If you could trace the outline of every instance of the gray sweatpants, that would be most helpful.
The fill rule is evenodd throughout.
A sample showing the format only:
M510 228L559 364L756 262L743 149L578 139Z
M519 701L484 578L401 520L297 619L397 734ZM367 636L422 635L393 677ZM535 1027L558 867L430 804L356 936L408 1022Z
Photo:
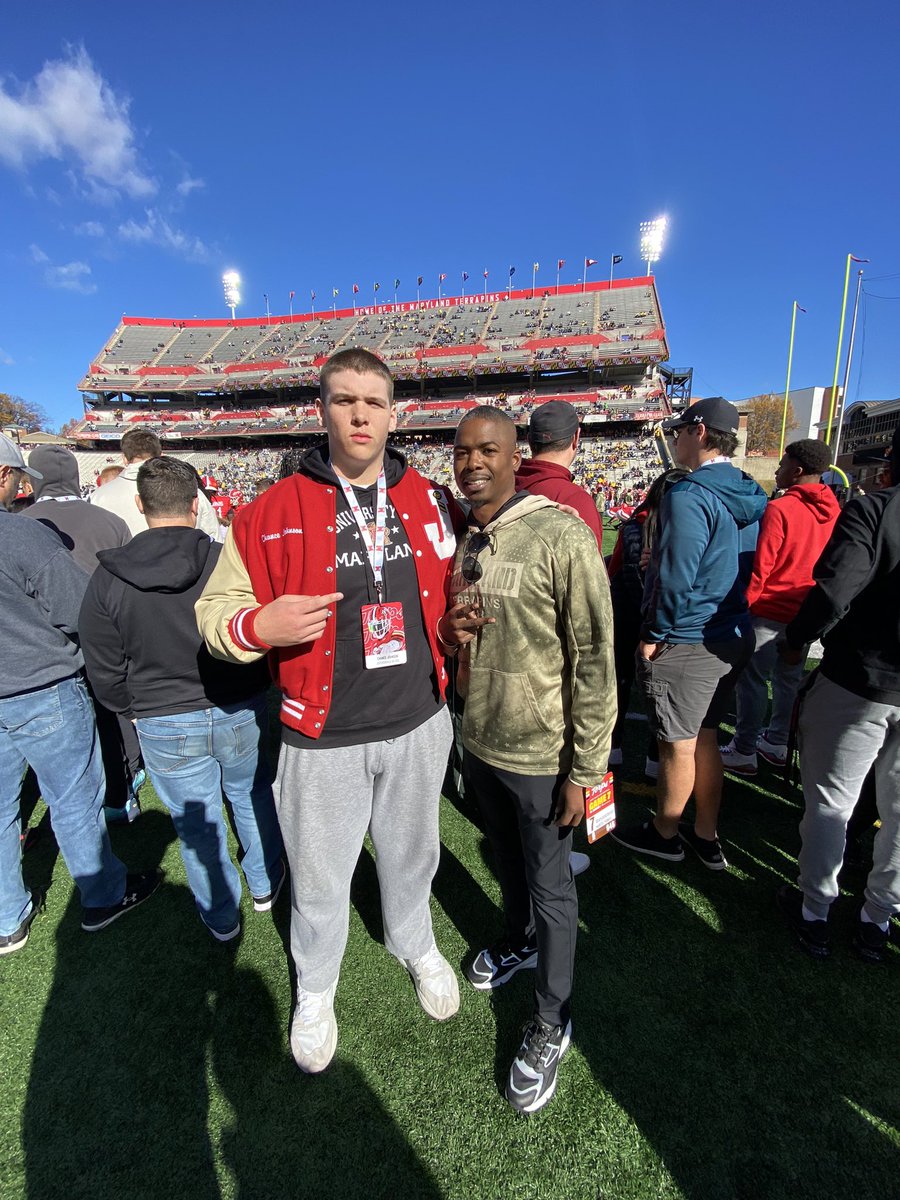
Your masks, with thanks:
M291 947L300 986L312 992L324 991L337 980L348 934L350 884L367 829L374 845L387 949L399 959L416 960L430 948L433 938L429 901L431 885L439 860L439 799L452 738L450 715L445 707L418 728L398 738L333 749L304 749L282 745L274 791L278 818L291 871Z
M866 700L832 682L819 673L802 701L800 716L800 757L805 809L800 827L802 846L798 861L800 870L798 882L809 910L826 920L830 906L839 893L837 878L843 859L848 821L860 794L865 777L874 763L877 805L881 823L874 844L873 864L864 894L868 916L882 924L900 909L900 707Z

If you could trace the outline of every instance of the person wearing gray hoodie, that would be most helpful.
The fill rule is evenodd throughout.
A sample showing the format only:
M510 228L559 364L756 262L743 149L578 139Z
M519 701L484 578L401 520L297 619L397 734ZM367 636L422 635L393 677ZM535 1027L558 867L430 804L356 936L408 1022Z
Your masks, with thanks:
M32 450L29 456L29 466L43 477L32 482L35 503L20 514L38 521L54 532L81 568L90 576L97 569L99 552L126 545L132 538L126 522L111 512L90 504L81 498L78 463L74 454L65 445L49 444ZM146 778L139 743L132 723L105 709L92 692L106 777L105 813L107 820L132 822L140 815L139 791Z

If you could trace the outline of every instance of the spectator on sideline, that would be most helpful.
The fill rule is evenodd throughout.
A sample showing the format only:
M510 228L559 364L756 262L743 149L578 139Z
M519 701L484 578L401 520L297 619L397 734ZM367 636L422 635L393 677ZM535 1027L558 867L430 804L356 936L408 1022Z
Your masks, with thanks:
M96 487L98 488L114 480L124 471L123 465L111 464L102 469L99 473L96 480Z
M581 436L577 412L573 405L565 401L549 401L534 409L529 419L528 440L532 457L521 462L516 474L516 487L567 505L575 509L594 534L598 548L602 554L603 527L596 504L586 491L574 483L570 467L578 455Z
M133 536L146 530L147 524L136 504L138 470L143 462L161 456L162 452L160 440L153 432L140 428L130 428L121 436L121 450L125 465L120 475L93 493L90 502L115 514L124 520ZM199 502L197 527L211 538L215 538L219 529L219 522L206 497L202 496Z
M35 479L39 474L27 465L12 440L0 434L0 649L4 668L0 692L0 955L10 954L26 946L32 922L43 904L41 889L26 890L22 877L20 839L20 783L28 765L34 769L61 853L81 895L83 931L97 932L147 899L160 884L158 871L130 875L113 853L102 811L105 781L93 710L81 672L83 660L77 641L77 616L88 578L53 531L6 511L24 473Z
M752 573L746 595L753 622L755 644L754 653L736 684L737 718L734 738L720 752L726 770L749 776L757 774L757 753L774 766L786 765L790 724L796 695L803 678L804 661L789 665L777 652L777 642L783 639L786 625L793 620L813 582L813 568L829 539L841 509L831 489L821 482L821 475L830 465L831 449L826 443L808 438L787 445L775 477L775 486L784 493L768 504L762 517ZM768 703L768 683L772 682L772 710L767 729L763 729Z
M614 640L616 664L618 713L612 734L611 766L622 765L622 733L636 668L636 652L640 637L646 568L643 564L656 539L660 504L669 488L688 474L684 469L675 468L661 474L651 485L645 499L632 516L621 525L616 543L608 565L614 620ZM645 760L645 774L652 779L658 778L658 752L654 738Z
M761 487L729 462L737 447L738 409L719 396L701 399L662 425L675 439L674 458L691 472L665 495L659 512L659 535L653 549L647 583L648 594L637 659L637 675L660 751L657 812L653 820L612 830L612 839L636 852L675 862L683 861L685 842L710 870L728 867L718 840L717 825L723 785L723 771L716 733L738 675L753 651L752 628L745 597L759 522L767 501ZM696 806L694 826L680 820L692 793Z
M787 884L778 891L778 902L802 947L816 959L831 953L830 910L839 893L838 874L843 860L848 823L870 769L874 775L876 802L881 824L874 841L873 862L851 944L864 962L881 963L887 948L890 918L900 910L900 425L893 436L889 466L892 486L850 500L839 516L831 538L814 570L815 584L785 632L785 654L789 661L802 662L807 644L821 637L825 655L802 695L799 723L801 771L805 808L800 827L799 890Z
M387 949L408 967L422 1008L437 1021L452 1017L460 1002L456 977L434 942L429 904L430 887L439 859L438 802L451 742L451 722L443 700L448 677L436 627L445 610L450 565L455 548L453 502L385 444L396 423L392 376L380 359L365 349L338 351L321 369L318 408L328 442L308 452L292 474L238 514L213 574L196 606L199 626L210 649L217 657L248 663L270 653L273 674L282 694L282 746L275 788L276 805L291 872L291 945L299 984L289 1040L297 1066L312 1074L326 1069L336 1049L337 1028L333 1004L348 931L350 882L367 830L375 847Z
M99 551L123 546L130 541L131 535L126 523L114 514L81 499L77 459L71 451L59 445L49 445L32 450L28 463L43 476L35 485L36 504L23 514L39 521L54 531L89 577L97 567ZM140 815L139 792L145 778L138 739L131 721L122 719L99 703L93 695L106 779L105 814L108 821L132 821Z
M209 654L197 629L194 606L219 557L220 549L195 527L198 487L192 466L161 456L143 463L137 477L139 503L149 527L124 548L103 552L81 607L80 632L89 678L102 703L136 724L153 785L172 815L187 876L201 918L216 941L227 942L240 935L241 879L228 851L228 832L223 813L222 792L230 804L241 849L241 865L257 911L269 911L286 878L265 745L268 675L264 662L240 666L219 662ZM159 627L166 628L165 640L155 636Z
M503 897L506 929L502 941L477 953L465 974L478 990L499 987L521 968L537 966L534 1011L509 1072L505 1097L518 1113L542 1109L555 1093L558 1065L572 1038L570 1004L578 919L577 895L569 860L572 829L584 817L584 789L600 783L606 772L615 713L615 684L609 587L604 564L585 525L558 511L551 500L515 490L520 460L514 423L506 414L489 407L477 407L462 420L455 435L454 466L457 485L472 507L467 538L457 552L451 592L453 606L437 627L448 646L465 639L459 673L467 697L462 729L466 791L477 799L491 845Z

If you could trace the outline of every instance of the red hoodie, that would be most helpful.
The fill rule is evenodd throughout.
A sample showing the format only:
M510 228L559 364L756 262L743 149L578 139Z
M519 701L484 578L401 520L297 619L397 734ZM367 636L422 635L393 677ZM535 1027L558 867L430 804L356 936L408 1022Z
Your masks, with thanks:
M603 531L601 519L594 500L585 490L573 483L571 471L558 464L542 459L529 458L523 460L516 476L516 487L518 491L524 490L573 507L595 535L601 554Z
M812 571L828 540L841 509L831 489L824 483L795 485L781 497L768 504L761 520L753 570L747 592L747 601L752 615L786 624L793 620L813 583Z

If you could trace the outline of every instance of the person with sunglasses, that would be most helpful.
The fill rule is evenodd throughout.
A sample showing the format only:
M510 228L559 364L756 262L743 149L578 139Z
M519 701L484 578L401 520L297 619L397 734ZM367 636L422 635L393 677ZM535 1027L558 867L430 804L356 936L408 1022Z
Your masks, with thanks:
M510 1069L505 1094L515 1112L533 1113L552 1100L557 1084L557 1068L572 1039L571 999L578 907L569 856L573 829L584 816L585 790L601 782L606 771L616 707L611 604L607 574L593 534L583 520L563 512L547 497L516 491L516 474L521 462L514 421L501 411L483 405L466 414L456 431L453 469L459 490L471 506L468 531L457 550L451 582L451 607L438 624L439 636L449 649L462 642L460 673L467 693L462 728L465 790L476 797L492 849L504 903L505 933L497 943L478 951L463 968L470 983L479 990L496 989L522 968L536 967L534 1010Z

